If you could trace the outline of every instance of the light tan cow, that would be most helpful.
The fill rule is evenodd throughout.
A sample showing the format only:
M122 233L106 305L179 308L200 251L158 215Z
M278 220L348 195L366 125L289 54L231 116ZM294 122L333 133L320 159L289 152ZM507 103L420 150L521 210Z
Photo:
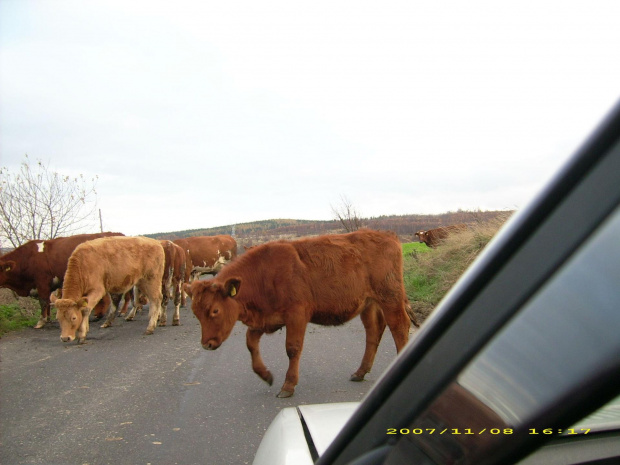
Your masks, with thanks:
M110 237L90 241L77 247L70 256L62 290L62 299L52 296L61 330L61 341L66 342L73 341L77 336L78 342L83 343L89 330L88 318L93 307L106 293L125 293L135 285L149 300L149 323L145 334L153 334L159 316L162 299L162 279L164 271L164 251L159 241L142 237ZM102 327L110 326L116 312L110 312L106 321Z
M172 296L175 308L172 326L180 325L180 310L182 289L181 288L184 281L186 265L186 255L184 250L176 244L168 240L161 240L160 242L165 254L165 263L164 274L162 280L162 290L163 298L159 326L165 326L167 322L167 304ZM135 297L134 307L126 317L127 322L133 320L137 311L141 311L146 301L141 294Z

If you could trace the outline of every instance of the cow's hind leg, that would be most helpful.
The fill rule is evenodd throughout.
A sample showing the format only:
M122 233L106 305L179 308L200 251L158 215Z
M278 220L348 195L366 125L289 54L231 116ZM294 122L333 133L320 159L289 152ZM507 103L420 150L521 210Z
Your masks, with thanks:
M159 326L166 326L167 322L167 306L170 299L169 296L169 291L166 287L162 289L162 294L161 309L159 317Z
M299 374L299 365L307 323L306 321L298 317L290 319L286 324L286 352L289 359L289 367L287 371L285 381L277 397L284 398L292 396L298 382ZM304 316L304 310L297 313ZM295 315L297 312L293 312Z
M148 297L149 303L149 323L145 332L146 335L150 335L154 333L161 310L162 297L161 284L161 276L159 278L140 283L138 286L139 291Z
M395 303L392 305L384 305L384 313L387 324L390 330L395 343L397 354L401 351L408 342L409 335L409 331L412 321L409 317L405 309L405 303Z
M173 317L173 321L172 326L176 326L180 324L180 312L181 296L182 292L181 287L181 282L177 279L174 284L174 294L173 301L175 309Z
M360 315L360 317L364 326L366 335L366 343L364 355L360 366L356 372L350 376L350 381L363 381L366 374L369 373L373 365L377 350L386 326L386 322L382 311L375 302L369 302Z
M112 326L114 320L116 316L116 306L114 305L110 305L107 314L107 316L104 322L101 326L101 328L108 328L108 327Z
M260 353L259 346L260 339L265 332L248 328L246 335L246 342L248 350L250 351L253 371L262 379L270 385L273 385L273 377L271 373L267 368L264 363Z

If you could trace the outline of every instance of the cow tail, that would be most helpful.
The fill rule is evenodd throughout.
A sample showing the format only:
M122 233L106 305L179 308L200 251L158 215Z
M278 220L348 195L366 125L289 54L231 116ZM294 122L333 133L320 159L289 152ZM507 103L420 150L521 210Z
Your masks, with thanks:
M411 322L416 328L420 326L419 322L418 322L415 314L409 302L407 297L405 297L405 309L408 316L411 321Z

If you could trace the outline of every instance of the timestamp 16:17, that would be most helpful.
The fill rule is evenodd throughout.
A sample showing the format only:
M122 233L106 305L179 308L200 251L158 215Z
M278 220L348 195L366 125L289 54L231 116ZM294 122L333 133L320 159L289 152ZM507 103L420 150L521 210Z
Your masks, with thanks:
M561 434L574 435L581 434L585 435L589 433L591 429L585 429L583 428L578 430L570 428L563 430L559 429L557 430L549 428L540 430L533 428L529 428L529 434L531 435L546 434L544 435Z

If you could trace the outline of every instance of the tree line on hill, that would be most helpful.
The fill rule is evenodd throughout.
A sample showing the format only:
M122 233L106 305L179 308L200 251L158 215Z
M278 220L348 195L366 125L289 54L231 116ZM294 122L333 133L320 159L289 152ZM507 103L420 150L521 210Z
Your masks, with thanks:
M340 220L325 220L272 219L255 222L209 228L150 234L145 236L157 239L166 239L171 240L194 236L210 236L223 234L234 235L239 244L248 246L279 239L293 239L303 237L346 232ZM417 242L415 232L445 226L464 223L468 224L485 222L510 213L506 211L473 211L457 210L459 211L432 215L411 214L407 215L390 215L360 219L362 226L377 230L389 230L395 232L402 242Z

